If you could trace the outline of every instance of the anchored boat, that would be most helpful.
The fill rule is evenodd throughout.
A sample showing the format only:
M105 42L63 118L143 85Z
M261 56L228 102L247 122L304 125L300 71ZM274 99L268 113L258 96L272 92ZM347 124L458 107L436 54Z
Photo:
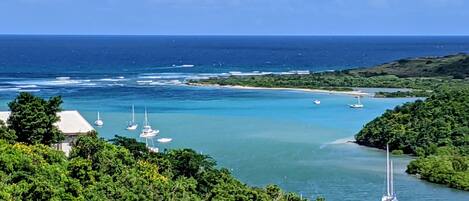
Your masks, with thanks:
M357 103L355 104L350 104L349 106L352 108L363 108L364 106L361 102L360 100L360 96L357 96Z
M104 122L100 119L100 114L101 113L97 112L97 120L93 123L97 126L103 126Z
M153 130L148 121L148 119L147 111L145 108L145 120L144 125L142 131L140 135L140 137L145 138L153 137L157 135L159 132L159 130Z
M389 155L389 147L390 146L386 145L386 152L387 156L386 161L386 194L383 195L381 201L398 201L397 197L394 191L393 182L393 166L392 159L390 162Z
M132 105L132 119L129 123L126 129L129 130L136 130L138 126L139 125L135 123L135 118L134 109L134 105Z

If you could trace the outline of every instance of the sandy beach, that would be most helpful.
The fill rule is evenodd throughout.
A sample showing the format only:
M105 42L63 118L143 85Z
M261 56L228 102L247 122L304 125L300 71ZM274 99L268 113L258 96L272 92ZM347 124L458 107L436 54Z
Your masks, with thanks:
M208 87L227 88L234 89L238 89L259 90L284 90L299 91L315 93L339 94L355 96L373 96L372 94L359 91L335 91L331 90L313 89L293 88L283 88L279 87L275 88L263 87L253 87L234 85L226 85L206 84L191 83L187 83L187 85L191 86Z

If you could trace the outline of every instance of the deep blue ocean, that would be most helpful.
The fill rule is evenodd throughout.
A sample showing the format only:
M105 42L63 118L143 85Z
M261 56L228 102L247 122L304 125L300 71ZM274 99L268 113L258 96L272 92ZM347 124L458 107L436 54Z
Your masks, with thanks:
M4 35L0 37L0 110L8 110L7 104L19 91L26 91L45 97L60 95L64 98L64 109L77 110L90 122L94 121L99 110L105 123L104 127L97 129L101 137L112 138L115 134L138 138L138 131L130 132L124 129L130 117L131 104L135 105L137 122L143 122L143 109L148 108L151 125L160 130L160 136L175 139L170 144L158 145L161 149L187 147L212 156L220 166L227 167L240 180L251 185L263 186L272 182L306 197L324 195L328 200L349 201L379 200L384 190L385 164L384 152L347 143L366 123L382 114L385 110L415 99L392 99L362 98L366 108L359 110L352 110L346 106L356 100L350 96L280 90L254 90L185 86L185 80L221 76L275 73L284 74L300 71L313 72L371 66L403 58L422 56L439 56L464 52L469 53L469 37L388 37L316 36L312 37L248 36L27 36ZM467 200L469 193L422 181L404 172L410 156L393 157L395 164L395 188L400 200L425 201ZM321 99L321 105L312 104L313 99Z

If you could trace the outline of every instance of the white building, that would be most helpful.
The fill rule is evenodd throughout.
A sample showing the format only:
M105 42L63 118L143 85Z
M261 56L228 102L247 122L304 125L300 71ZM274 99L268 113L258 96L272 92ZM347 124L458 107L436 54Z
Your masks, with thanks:
M59 130L63 132L65 139L61 143L57 144L57 149L64 151L67 156L70 152L71 148L71 143L76 137L80 135L84 135L91 131L95 130L83 117L78 111L74 110L72 111L63 111L58 113L60 120L56 124ZM0 119L6 123L8 118L9 118L10 112L4 111L0 111Z

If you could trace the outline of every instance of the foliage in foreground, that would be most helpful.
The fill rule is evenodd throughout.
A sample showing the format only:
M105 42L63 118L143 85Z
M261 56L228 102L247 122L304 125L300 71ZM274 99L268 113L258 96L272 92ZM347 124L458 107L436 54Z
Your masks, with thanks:
M364 126L364 127L355 137L358 144L384 149L388 142L391 150L399 151L421 157L411 162L408 166L407 173L419 175L423 179L436 183L445 184L451 187L469 191L469 159L468 155L469 151L469 89L453 89L447 90L439 91L424 101L420 100L413 103L407 103L401 106L397 106L394 110L389 110L379 117Z
M283 192L280 188L274 185L270 185L265 188L256 188L250 187L238 181L225 169L215 169L215 162L208 156L198 154L192 150L187 149L179 150L172 150L165 153L150 153L145 149L137 149L129 150L124 147L111 144L101 139L89 137L79 137L69 159L61 152L44 145L10 144L0 139L0 200L7 200L165 200L264 200L301 201L298 195ZM141 147L139 143L133 141L131 146ZM118 138L122 141L132 141L133 139Z
M9 128L15 131L14 133L16 141L31 144L43 144L50 145L60 141L64 138L63 134L54 124L59 121L59 117L56 114L61 111L61 106L62 101L60 96L53 97L48 100L43 99L26 92L21 92L14 100L8 104L11 112L8 122Z

